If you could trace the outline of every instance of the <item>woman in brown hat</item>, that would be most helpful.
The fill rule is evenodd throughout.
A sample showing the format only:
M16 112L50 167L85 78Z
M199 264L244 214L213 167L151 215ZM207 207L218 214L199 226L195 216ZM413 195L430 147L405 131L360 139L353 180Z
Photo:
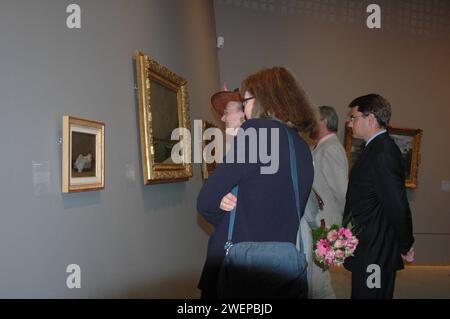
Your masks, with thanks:
M242 102L242 98L238 91L222 91L215 94L211 97L211 102L213 107L221 116L221 120L225 123L226 133L230 135L236 135L238 129L242 124L245 120L245 115L243 109Z
M198 211L216 228L208 243L207 257L199 285L202 292L202 298L217 298L217 281L219 272L225 253L224 246L226 242L229 219L229 211L236 207L236 216L233 235L233 242L253 241L271 241L296 243L299 220L297 212L302 216L310 193L314 174L311 153L307 144L297 133L310 130L315 124L315 116L311 105L305 93L291 73L283 67L274 67L269 69L264 69L248 77L242 82L241 89L244 98L242 102L247 120L243 123L233 146L236 154L240 151L236 142L241 138L246 139L256 131L257 140L244 145L245 164L238 160L221 162L203 186L197 200ZM296 155L300 203L300 207L297 211L293 184L291 175L288 133L292 138ZM278 160L278 166L275 172L263 173L263 169L268 167L267 158L259 156L256 163L251 161L253 148L257 150L258 155L265 151ZM247 298L264 296L264 291L254 290ZM238 199L231 194L231 190L238 184L239 188ZM299 296L304 297L305 291L298 291ZM274 298L284 296L282 290L279 296L270 296Z

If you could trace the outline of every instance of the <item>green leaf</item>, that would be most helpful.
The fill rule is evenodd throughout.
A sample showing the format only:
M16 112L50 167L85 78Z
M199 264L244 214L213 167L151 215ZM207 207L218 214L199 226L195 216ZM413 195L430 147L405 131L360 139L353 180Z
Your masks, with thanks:
M333 224L332 226L331 224L330 231L333 230L339 230L340 226L336 224Z
M316 258L318 257L314 255L314 258L313 258L316 265L319 267L324 271L328 270L329 268L329 266L322 261L322 262Z

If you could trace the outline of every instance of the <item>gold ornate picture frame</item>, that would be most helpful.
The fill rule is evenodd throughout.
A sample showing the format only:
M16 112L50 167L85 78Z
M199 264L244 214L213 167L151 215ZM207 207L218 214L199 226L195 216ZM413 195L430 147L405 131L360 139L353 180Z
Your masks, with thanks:
M190 140L172 140L171 135L174 129L181 128L190 131L190 123L187 81L153 59L137 50L135 54L135 59L139 116L139 123L142 167L144 184L175 182L188 180L192 175L192 164L190 158ZM181 150L181 163L173 161L171 154L174 145L178 145Z
M206 158L205 151L205 149L209 143L211 143L214 141L208 141L203 138L202 139L202 176L204 180L208 179L215 169L217 167L218 163L214 161L211 160L213 159ZM207 121L203 120L202 120L201 124L202 126L201 130L202 134L203 135L206 130L210 128L214 128L219 129L218 127ZM213 156L216 154L212 154Z
M405 165L405 187L414 189L417 188L418 182L418 170L420 162L420 155L421 139L424 132L420 129L403 128L399 127L389 126L388 129L389 134L394 140L401 152ZM350 168L357 158L362 149L361 147L363 142L364 141L353 138L352 134L352 129L348 127L348 123L346 123L345 136L345 141L344 145L346 152Z
M105 186L105 124L101 122L83 119L67 115L63 116L62 135L62 192L65 193L86 191L103 189Z

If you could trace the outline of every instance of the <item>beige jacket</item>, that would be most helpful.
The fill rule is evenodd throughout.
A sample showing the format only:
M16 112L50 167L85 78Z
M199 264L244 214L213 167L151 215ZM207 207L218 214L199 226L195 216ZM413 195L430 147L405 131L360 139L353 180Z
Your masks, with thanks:
M319 144L312 152L314 164L314 176L313 187L321 197L324 203L324 209L320 213L319 220L324 219L327 226L334 224L342 225L342 221L345 204L345 199L348 182L348 163L345 151L335 134Z

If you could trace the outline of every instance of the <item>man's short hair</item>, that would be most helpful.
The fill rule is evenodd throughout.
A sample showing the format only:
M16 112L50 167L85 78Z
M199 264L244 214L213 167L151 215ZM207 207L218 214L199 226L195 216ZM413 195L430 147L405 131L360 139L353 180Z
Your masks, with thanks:
M358 111L365 115L374 114L380 127L387 128L391 117L391 106L389 102L385 98L380 95L376 94L370 94L361 96L353 100L349 105L350 108L354 107L358 107Z
M320 106L319 109L321 119L326 119L327 121L327 129L332 132L337 132L338 130L338 116L334 108L330 106Z

